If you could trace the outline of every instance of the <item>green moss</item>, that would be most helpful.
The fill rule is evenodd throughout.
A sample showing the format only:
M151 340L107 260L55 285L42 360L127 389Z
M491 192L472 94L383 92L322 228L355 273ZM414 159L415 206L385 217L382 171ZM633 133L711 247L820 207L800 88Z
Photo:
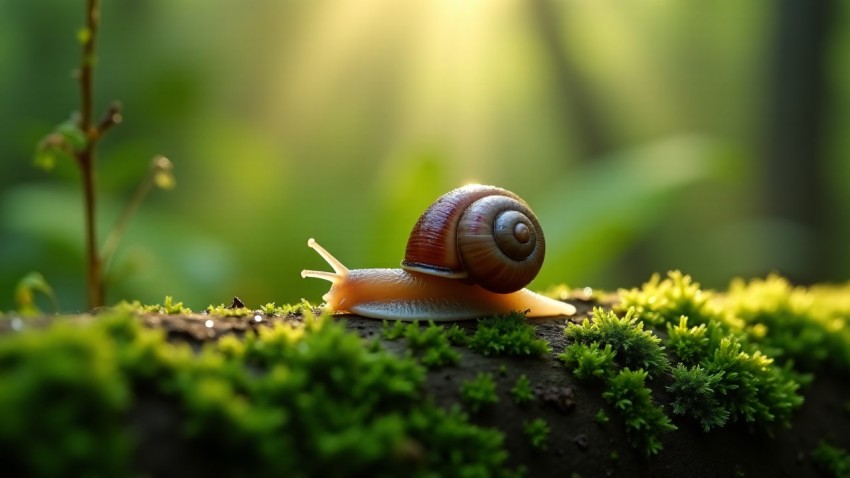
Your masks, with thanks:
M678 415L685 415L699 423L706 433L713 428L722 427L729 418L731 412L724 407L719 398L717 391L723 376L720 372L710 373L698 365L691 368L680 364L672 370L673 383L665 388L675 397L671 405L674 413Z
M592 342L589 344L579 343L575 343L568 345L563 353L557 357L570 369L577 378L585 380L590 379L607 380L615 371L614 359L615 353L612 349L610 342L601 349L598 342Z
M597 424L602 425L603 425L609 422L610 420L604 409L600 408L596 414L594 418Z
M627 436L632 445L641 450L647 455L657 454L663 447L661 440L663 434L676 429L661 407L653 402L650 389L645 386L645 381L648 375L646 371L642 370L631 371L629 368L625 368L609 380L609 389L602 395L622 416L626 429Z
M247 307L230 307L223 304L216 305L209 305L204 311L210 315L221 317L242 317L254 314L254 311Z
M549 353L551 349L545 340L537 338L535 334L535 328L529 324L524 314L515 312L514 313L479 320L477 330L469 341L469 348L485 355L541 356Z
M712 300L714 296L711 292L701 290L698 283L693 282L690 276L683 274L679 271L671 271L663 281L657 273L639 289L619 290L619 302L614 306L614 310L621 313L634 308L638 316L650 325L661 327L670 322L677 322L681 316L687 316L693 325L707 323L712 320L721 320L723 316Z
M460 346L467 346L470 340L470 336L466 334L462 328L458 324L454 324L446 329L446 335L450 343Z
M850 286L819 286L811 288L794 287L785 279L777 275L772 275L764 279L759 279L748 282L741 280L733 281L725 298L728 314L743 320L748 328L751 339L759 344L765 353L779 360L791 359L809 369L814 369L826 363L850 372L850 330L847 326L847 319L850 315Z
M573 351L565 351L565 360L580 354L584 355L591 354L586 361L607 360L606 349L599 349L599 345L610 346L613 354L610 358L614 359L618 365L635 369L641 368L647 371L651 377L657 376L669 368L669 364L659 340L651 331L643 330L643 323L636 317L634 309L629 309L621 319L613 311L605 311L598 307L593 310L592 320L585 319L581 325L571 324L565 330L567 337L575 343L587 345L590 347ZM588 372L594 371L590 362ZM594 350L592 343L598 344ZM601 374L606 374L603 368ZM604 366L604 361L600 366Z
M466 408L474 413L489 405L494 404L498 402L498 397L496 393L496 386L491 373L479 373L476 378L465 381L460 388L460 392L461 400Z
M127 476L131 441L123 432L122 418L130 403L129 384L120 372L116 348L109 343L108 336L101 330L82 330L66 323L43 332L27 331L0 340L0 461L6 476L79 476L84 475Z
M548 439L550 432L550 428L546 421L541 418L537 418L531 421L523 423L523 431L532 447L542 450L546 450Z
M221 475L264 476L297 473L304 476L449 476L507 476L502 433L472 425L460 411L438 409L422 394L425 370L414 361L369 346L342 325L325 318L315 318L305 311L304 326L281 325L247 332L242 340L229 335L194 352L188 346L169 343L162 332L145 329L127 313L105 314L88 327L56 325L44 331L33 331L0 337L0 452L6 472L12 475L130 475L130 439L124 425L126 413L133 413L132 391L141 390L179 412L181 439L192 456L204 456L203 466Z
M164 300L163 304L144 305L137 301L130 302L126 301L120 302L115 308L120 311L132 313L150 313L174 315L183 315L192 313L191 309L183 306L182 302L174 303L172 296L166 296Z
M846 450L836 447L822 441L817 448L812 453L812 459L820 471L826 476L837 478L846 478L850 477L850 455Z
M407 339L409 348L418 355L422 364L429 368L438 368L459 363L460 353L452 348L444 328L435 324L433 321L429 321L427 326L421 327L418 321L410 323L405 323L398 321L393 321L392 326L387 320L382 323L382 337L388 340L395 340L403 336Z
M534 394L527 376L523 374L517 380L514 386L511 390L511 393L514 399L514 403L518 405L524 405L534 400Z

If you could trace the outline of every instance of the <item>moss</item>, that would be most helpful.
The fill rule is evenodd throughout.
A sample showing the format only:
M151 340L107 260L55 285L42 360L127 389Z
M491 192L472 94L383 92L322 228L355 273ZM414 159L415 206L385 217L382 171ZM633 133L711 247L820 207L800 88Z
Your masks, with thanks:
M604 409L600 408L596 414L594 418L595 422L600 425L603 425L609 422L610 420Z
M604 381L608 379L615 371L614 359L615 353L612 349L610 342L601 349L598 342L592 342L589 344L579 343L575 343L568 345L563 353L557 356L573 373L578 379L598 379Z
M663 279L657 274L653 275L649 281L643 284L640 289L620 290L618 303L614 307L614 311L622 313L634 308L636 312L645 322L656 327L662 327L669 322L677 322L681 316L687 316L693 325L707 323L713 320L721 320L723 316L718 308L712 301L714 296L711 292L701 290L698 283L693 282L691 277L683 274L679 271L672 271L667 273L667 278Z
M122 431L121 420L130 403L129 385L120 372L116 348L109 343L107 335L101 330L81 330L66 323L46 331L26 331L0 340L0 458L4 473L10 476L72 476L76 475L127 476L131 441Z
M465 381L461 386L460 391L461 400L466 408L474 413L489 405L494 404L498 402L498 397L496 393L496 386L491 373L479 373L476 378Z
M641 368L647 371L650 376L657 376L669 368L669 363L660 344L661 340L650 331L643 329L643 323L636 317L634 309L629 309L621 319L614 313L597 307L593 311L592 320L585 319L581 325L571 324L566 328L565 333L574 343L588 345L588 348L565 351L565 360L582 353L587 358L586 362L601 361L599 366L604 367L604 362L609 354L604 349L598 349L599 345L609 345L613 354L610 358L615 360L618 365L635 369ZM588 372L592 373L594 369L590 363ZM603 367L600 373L608 375ZM596 349L590 344L597 343Z
M529 441L530 445L535 448L541 450L545 450L547 447L550 428L546 421L541 418L537 418L531 421L523 423L523 431Z
M850 372L850 330L847 326L847 319L850 315L850 286L821 286L810 288L794 287L785 279L776 274L765 278L745 282L741 279L733 281L725 299L728 313L743 320L749 329L752 340L758 343L764 352L779 360L792 359L811 371L826 363Z
M166 296L164 300L163 304L144 305L137 301L128 302L124 300L114 307L120 311L132 313L150 313L174 315L183 315L192 313L191 309L184 306L182 302L174 303L172 296Z
M648 375L647 371L641 370L632 371L626 367L609 381L609 389L602 395L622 416L626 429L627 436L632 445L641 450L647 455L657 454L662 448L661 438L663 434L676 429L661 407L653 402L650 389L645 386L645 381Z
M446 335L450 343L454 345L462 346L466 346L469 344L470 338L459 325L455 324L446 329Z
M513 313L479 320L477 330L469 340L469 348L485 355L541 356L550 352L551 348L545 340L537 338L535 334L535 328L529 324L524 314L515 312Z
M836 447L822 441L817 448L812 453L812 459L820 471L826 476L837 478L846 478L850 477L850 455L846 450Z
M730 411L725 408L719 399L717 391L723 376L720 372L710 373L698 365L690 368L679 363L672 371L673 383L666 388L675 398L671 405L674 413L678 415L685 415L699 423L706 433L713 428L722 427L729 419Z
M396 321L391 325L387 320L382 323L382 337L388 340L395 340L403 336L407 339L407 343L411 350L418 354L422 364L429 368L439 368L449 365L457 364L460 359L460 353L452 348L444 328L435 324L433 321L429 321L427 326L421 328L418 321L407 323Z
M523 374L517 380L511 391L514 401L518 405L524 405L534 400L534 394L527 376Z
M87 328L55 325L48 329L0 337L0 450L6 471L14 475L130 475L130 438L124 427L126 413L133 414L133 391L142 390L180 412L179 429L190 456L204 456L203 466L221 475L266 476L296 472L304 476L375 475L450 476L506 476L502 433L472 425L461 411L437 408L422 394L425 370L413 360L370 347L342 325L324 318L315 318L305 311L304 326L280 325L247 332L242 340L229 335L194 352L188 346L169 343L162 332L145 329L127 313L105 314Z
M254 311L247 307L231 307L220 304L216 306L211 304L205 310L206 313L210 315L222 317L242 317L254 314Z

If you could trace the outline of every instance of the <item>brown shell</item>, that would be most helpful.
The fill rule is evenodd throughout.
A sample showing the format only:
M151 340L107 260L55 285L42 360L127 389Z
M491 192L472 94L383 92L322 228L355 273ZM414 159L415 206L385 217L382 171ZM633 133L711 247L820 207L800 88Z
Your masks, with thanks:
M545 251L545 241L538 221L526 203L514 193L494 186L468 185L446 193L431 205L418 220L410 235L402 268L445 277L465 278L493 292L508 293L521 289L534 278L542 265Z

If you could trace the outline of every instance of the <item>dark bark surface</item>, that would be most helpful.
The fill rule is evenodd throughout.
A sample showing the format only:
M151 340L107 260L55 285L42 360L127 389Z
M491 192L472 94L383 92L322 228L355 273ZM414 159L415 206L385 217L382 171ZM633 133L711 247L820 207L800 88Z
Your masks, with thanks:
M841 376L818 373L813 383L802 390L806 402L795 414L790 429L779 429L769 433L739 423L706 433L689 421L671 414L663 383L651 383L655 398L663 404L679 429L664 436L664 450L659 455L647 458L629 445L619 416L602 398L603 384L577 381L556 358L565 346L565 320L539 320L533 320L538 336L546 339L552 347L552 353L539 359L481 355L463 347L456 348L461 354L460 364L428 372L427 391L439 405L450 406L460 402L460 384L482 372L492 372L497 384L498 403L471 416L476 424L501 429L505 434L510 466L525 466L530 477L561 477L576 473L583 477L604 476L646 476L669 477L694 476L819 476L809 455L823 439L846 449L850 443L850 413L844 409L850 393L850 385ZM204 470L204 458L181 443L176 427L179 415L166 404L140 392L128 424L139 435L136 468L154 476L202 476L215 470ZM185 316L148 315L142 318L148 326L166 329L170 340L185 341L198 345L226 334L237 334L278 321L301 321L299 317L275 318L258 317L220 318L197 314ZM542 417L551 427L547 450L533 449L523 433L523 422ZM349 329L368 339L381 338L382 321L353 316L341 316ZM517 406L512 399L510 391L521 374L528 376L537 399L527 406ZM382 341L387 349L401 354L406 353L406 341ZM591 303L577 303L579 314L573 320L580 321L589 312ZM609 423L599 424L593 419L602 408L610 419ZM472 321L458 323L470 333L477 325Z

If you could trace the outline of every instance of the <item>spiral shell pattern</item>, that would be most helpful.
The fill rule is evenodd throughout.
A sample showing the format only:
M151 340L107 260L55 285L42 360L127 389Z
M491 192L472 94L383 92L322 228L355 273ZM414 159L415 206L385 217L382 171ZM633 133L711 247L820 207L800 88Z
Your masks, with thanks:
M542 229L534 214L523 200L509 191L494 186L470 185L446 193L425 211L411 232L402 268L446 277L465 278L492 292L507 293L522 289L536 276L544 260L545 244Z

